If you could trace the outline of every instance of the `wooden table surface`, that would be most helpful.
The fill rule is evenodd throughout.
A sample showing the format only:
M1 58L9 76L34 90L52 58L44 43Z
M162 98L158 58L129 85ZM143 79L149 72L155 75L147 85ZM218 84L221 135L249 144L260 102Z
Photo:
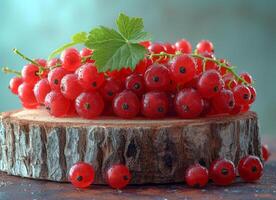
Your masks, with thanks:
M270 161L266 163L264 176L262 178L258 183L252 184L244 184L239 178L233 185L226 187L220 187L214 186L211 182L205 189L196 189L190 188L182 184L151 185L135 186L128 186L125 190L121 191L113 190L106 186L93 185L91 188L83 190L74 188L71 184L32 180L18 177L9 176L4 173L0 173L0 200L71 200L75 199L80 200L118 200L125 200L129 199L138 200L171 200L208 199L212 200L221 199L249 200L254 199L276 199L276 139L267 138L263 141L269 144L272 154Z

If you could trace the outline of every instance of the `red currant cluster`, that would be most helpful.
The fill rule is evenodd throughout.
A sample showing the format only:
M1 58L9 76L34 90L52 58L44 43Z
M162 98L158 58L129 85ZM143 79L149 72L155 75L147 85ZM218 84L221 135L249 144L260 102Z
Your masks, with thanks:
M186 40L182 39L174 44L166 43L152 43L148 41L139 43L149 50L144 59L139 62L134 70L127 68L104 72L99 72L92 58L93 50L84 47L80 52L74 48L68 48L61 53L60 59L55 58L47 62L43 59L31 60L31 63L23 67L19 77L12 78L9 87L14 94L18 94L23 106L30 109L35 108L43 104L52 116L58 117L79 115L81 117L89 119L102 115L114 115L124 118L133 118L139 115L149 118L163 118L167 116L178 116L186 119L218 114L235 114L248 111L256 96L256 92L252 85L252 77L247 73L236 74L233 68L225 59L215 59L213 43L206 40L199 41L193 54L191 44Z

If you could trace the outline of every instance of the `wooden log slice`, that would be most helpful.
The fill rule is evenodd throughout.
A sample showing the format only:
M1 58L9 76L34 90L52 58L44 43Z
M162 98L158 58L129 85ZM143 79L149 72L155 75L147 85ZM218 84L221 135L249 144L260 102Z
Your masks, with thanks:
M220 116L191 120L185 120L170 118L159 120L147 120L143 119L127 120L103 117L96 120L86 120L78 118L55 118L48 115L45 110L18 110L20 111L2 113L0 125L0 170L5 171L9 174L37 179L43 179L62 182L68 181L67 176L70 168L75 162L82 161L92 163L96 171L95 184L106 184L105 177L105 171L114 163L124 163L130 168L132 175L132 184L182 182L185 169L190 165L198 161L209 166L212 161L220 157L230 159L236 164L243 155L251 154L261 157L261 149L256 112L249 112L235 116Z

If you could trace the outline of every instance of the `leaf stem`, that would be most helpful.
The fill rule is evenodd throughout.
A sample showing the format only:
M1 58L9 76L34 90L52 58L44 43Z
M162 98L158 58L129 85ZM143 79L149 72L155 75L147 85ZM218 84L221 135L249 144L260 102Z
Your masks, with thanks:
M2 69L3 73L8 74L14 74L19 77L21 77L21 72L13 69L11 69L7 67L2 67Z

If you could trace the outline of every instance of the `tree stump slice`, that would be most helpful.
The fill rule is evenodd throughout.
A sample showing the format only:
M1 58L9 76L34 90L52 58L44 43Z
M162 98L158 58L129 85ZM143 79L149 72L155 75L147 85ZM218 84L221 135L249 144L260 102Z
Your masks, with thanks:
M226 158L232 160L236 165L242 156L249 154L261 157L261 146L256 112L249 112L234 116L219 116L190 120L171 118L159 120L146 120L142 118L127 120L109 117L104 117L94 120L88 120L77 118L56 118L49 116L44 109L22 110L2 113L0 124L0 170L18 176L62 182L67 182L69 169L75 162L82 161L92 163L95 169L95 184L106 184L105 172L113 164L122 163L128 166L132 174L131 184L183 182L183 176L186 168L195 162L205 163L207 168L212 161L218 158Z

